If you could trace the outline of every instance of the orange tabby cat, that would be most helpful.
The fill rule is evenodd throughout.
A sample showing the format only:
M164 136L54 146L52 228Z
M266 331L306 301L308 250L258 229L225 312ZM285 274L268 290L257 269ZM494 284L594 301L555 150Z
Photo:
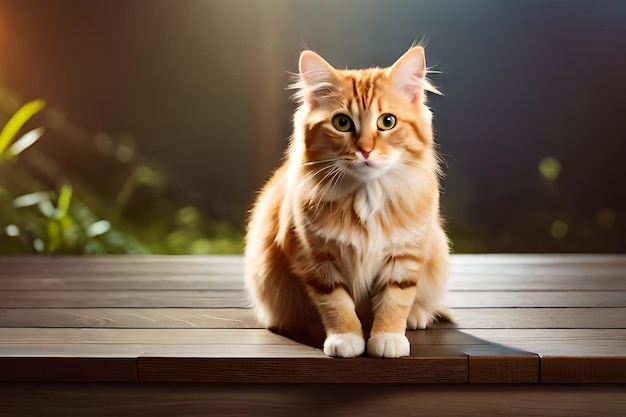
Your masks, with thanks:
M405 335L406 328L425 328L438 318L451 319L450 312L439 304L447 280L448 244L439 215L438 163L434 148L430 109L424 104L426 90L437 92L427 81L424 52L421 47L413 47L388 69L336 70L315 52L305 51L300 56L300 79L294 86L300 106L294 117L294 132L285 161L262 190L252 211L246 239L246 285L254 304L257 318L263 325L297 339L307 335L324 338L323 349L328 356L354 357L366 352L373 357L397 357L410 355L410 344Z

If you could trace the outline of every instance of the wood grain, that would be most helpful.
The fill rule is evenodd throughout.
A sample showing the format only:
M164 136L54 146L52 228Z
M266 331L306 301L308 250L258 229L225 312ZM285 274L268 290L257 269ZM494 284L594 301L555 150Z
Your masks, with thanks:
M55 327L134 328L259 328L250 310L238 308L203 309L191 308L99 308L76 308L60 309L0 309L0 326L8 328L15 327ZM626 328L626 308L601 308L585 309L555 308L477 309L455 309L457 324L443 323L435 324L433 328L483 329L498 328L526 329L531 328L557 329L572 328L594 328L617 329Z
M295 342L285 337L263 329L109 329L87 328L9 328L2 330L0 337L0 344L26 343L31 344L68 344L72 343L83 344L97 343L114 344L144 344L167 345L196 344L245 344L256 345L260 344L279 345L291 345Z
M468 365L466 357L412 357L384 360L369 358L341 359L328 358L268 359L232 359L228 358L216 359L139 357L139 380L147 382L190 382L195 381L225 383L350 383L466 383L468 376Z
M22 274L2 272L7 276L0 279L0 290L27 290L35 288L43 290L146 290L217 290L241 290L243 283L241 276L234 274L230 276L222 274L189 275L178 272L166 273L157 271L143 275L128 273L115 274L111 273L82 271L61 271L54 270L39 273L31 272ZM598 272L591 271L589 275L574 274L552 275L547 271L513 275L501 272L491 276L484 274L468 275L452 274L449 286L450 291L626 291L626 272L611 271L603 275Z
M166 329L181 328L241 328L260 327L254 320L252 313L249 309L162 309L152 308L121 309L113 308L91 309L74 308L76 309L44 309L32 310L0 309L0 326L7 327L52 327L67 328L71 327L110 328L134 328L138 329L151 328L162 328Z
M570 357L548 356L542 359L542 364L541 383L617 383L626 384L626 357Z
M541 307L548 308L601 308L626 307L626 291L574 291L569 290L565 291L448 291L444 297L443 303L452 308L537 308Z
M178 273L164 274L153 273L142 276L131 274L99 274L84 272L71 274L57 271L53 273L39 274L34 272L24 276L11 275L0 279L0 290L18 290L27 291L36 288L40 290L77 291L75 290L99 291L122 290L142 291L163 290L241 290L244 284L238 275L231 277L220 275L216 276L208 275L191 276Z
M539 359L538 355L503 355L497 356L488 353L480 355L469 355L469 383L536 383L540 382Z
M110 344L104 343L44 344L0 344L0 357L11 358L39 358L44 357L67 358L110 358L114 359L125 358L137 358L141 356L175 357L220 358L325 358L322 350L294 342L293 344L237 344L233 343L211 344L170 344L166 345L148 344Z
M230 290L223 290L219 288L199 290L178 290L174 289L156 290L119 290L110 288L106 291L80 290L42 290L34 282L32 288L17 290L6 289L0 293L0 306L7 308L115 308L245 308L251 306L246 294L242 289ZM548 307L587 308L598 307L603 308L626 307L626 291L467 291L447 291L443 303L452 308L529 308Z
M250 303L246 294L243 290L197 290L193 291L177 290L164 290L160 291L148 290L119 290L97 291L80 290L70 291L53 290L41 291L36 286L32 289L16 291L6 290L0 293L0 306L7 308L35 309L40 308L175 308L243 308L249 307Z
M626 357L626 329L464 329L463 332L477 337L516 348L532 351L539 354L544 358L550 356L561 356L582 357L586 356L605 357L609 356L618 357Z
M539 358L537 354L519 349L514 348L482 339L455 329L443 329L434 331L422 331L408 332L408 336L411 343L412 352L421 347L427 347L431 350L438 350L462 353L468 357L469 374L468 379L470 383L539 383Z
M261 328L254 322L243 286L243 261L237 256L211 257L121 256L103 257L0 257L0 381L60 382L67 381L183 381L245 384L246 381L266 384L285 383L455 383L467 388L469 383L547 384L564 383L626 383L626 255L456 255L451 257L451 281L445 303L455 308L458 324L440 323L425 331L406 332L411 344L411 357L386 361L367 358L341 360L326 358L318 347L305 346Z

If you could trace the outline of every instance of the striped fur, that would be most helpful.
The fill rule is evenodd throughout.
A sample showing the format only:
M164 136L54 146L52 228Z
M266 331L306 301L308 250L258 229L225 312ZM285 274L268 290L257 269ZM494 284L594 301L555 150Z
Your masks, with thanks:
M409 355L409 343L405 336L405 328L424 328L440 317L451 319L450 312L439 304L447 279L448 241L442 227L439 212L438 162L434 147L430 111L425 104L425 90L434 90L427 81L423 48L413 47L388 69L337 70L312 51L303 51L300 60L300 79L295 85L300 106L294 117L294 132L285 161L263 188L252 211L246 239L246 284L259 321L265 326L299 340L323 344L325 354L352 358L366 352L374 357L396 357ZM382 119L386 114L395 117L395 125L386 131L391 119Z

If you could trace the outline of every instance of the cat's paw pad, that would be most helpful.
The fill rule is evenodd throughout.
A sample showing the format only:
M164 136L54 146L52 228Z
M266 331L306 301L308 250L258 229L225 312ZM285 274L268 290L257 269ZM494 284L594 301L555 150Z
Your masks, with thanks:
M410 355L410 343L404 334L396 333L377 333L368 340L367 347L368 354L373 357L388 358L395 358Z
M327 337L324 343L323 349L325 354L329 356L348 358L360 356L365 350L365 343L364 339L361 335L353 333L340 333L336 334L332 334Z

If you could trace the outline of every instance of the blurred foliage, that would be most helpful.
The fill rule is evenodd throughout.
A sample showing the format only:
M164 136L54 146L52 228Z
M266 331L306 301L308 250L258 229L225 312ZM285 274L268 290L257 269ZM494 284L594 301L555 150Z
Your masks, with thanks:
M244 232L242 219L230 219L206 213L180 195L172 194L177 187L169 183L168 174L155 162L138 152L135 138L130 134L89 133L69 122L61 111L45 107L46 103L40 100L26 102L9 93L0 86L0 249L0 253L105 254L235 254L243 251ZM529 177L524 195L533 197L517 201L519 209L514 212L502 212L494 208L488 225L472 222L472 212L462 205L478 197L461 187L446 190L442 204L453 251L463 253L498 252L612 252L611 242L618 241L624 227L620 214L608 204L594 203L583 210L573 204L561 180L572 171L557 156L542 156L528 162Z
M7 116L2 114L7 108L14 107L17 100L0 87L0 160L0 253L103 254L218 254L241 253L243 246L243 229L228 222L210 220L197 208L191 205L174 206L163 194L163 187L168 178L155 162L137 156L132 135L122 135L117 141L102 132L92 136L67 122L60 111L43 111L46 103L41 100L29 101ZM67 147L63 152L49 152L52 145L58 147L60 142ZM45 124L18 136L28 124Z
M12 158L20 153L39 139L43 133L43 129L36 129L27 133L19 139L15 141L15 137L24 124L35 114L45 107L45 102L41 100L34 100L23 105L17 111L6 123L0 132L0 160Z

